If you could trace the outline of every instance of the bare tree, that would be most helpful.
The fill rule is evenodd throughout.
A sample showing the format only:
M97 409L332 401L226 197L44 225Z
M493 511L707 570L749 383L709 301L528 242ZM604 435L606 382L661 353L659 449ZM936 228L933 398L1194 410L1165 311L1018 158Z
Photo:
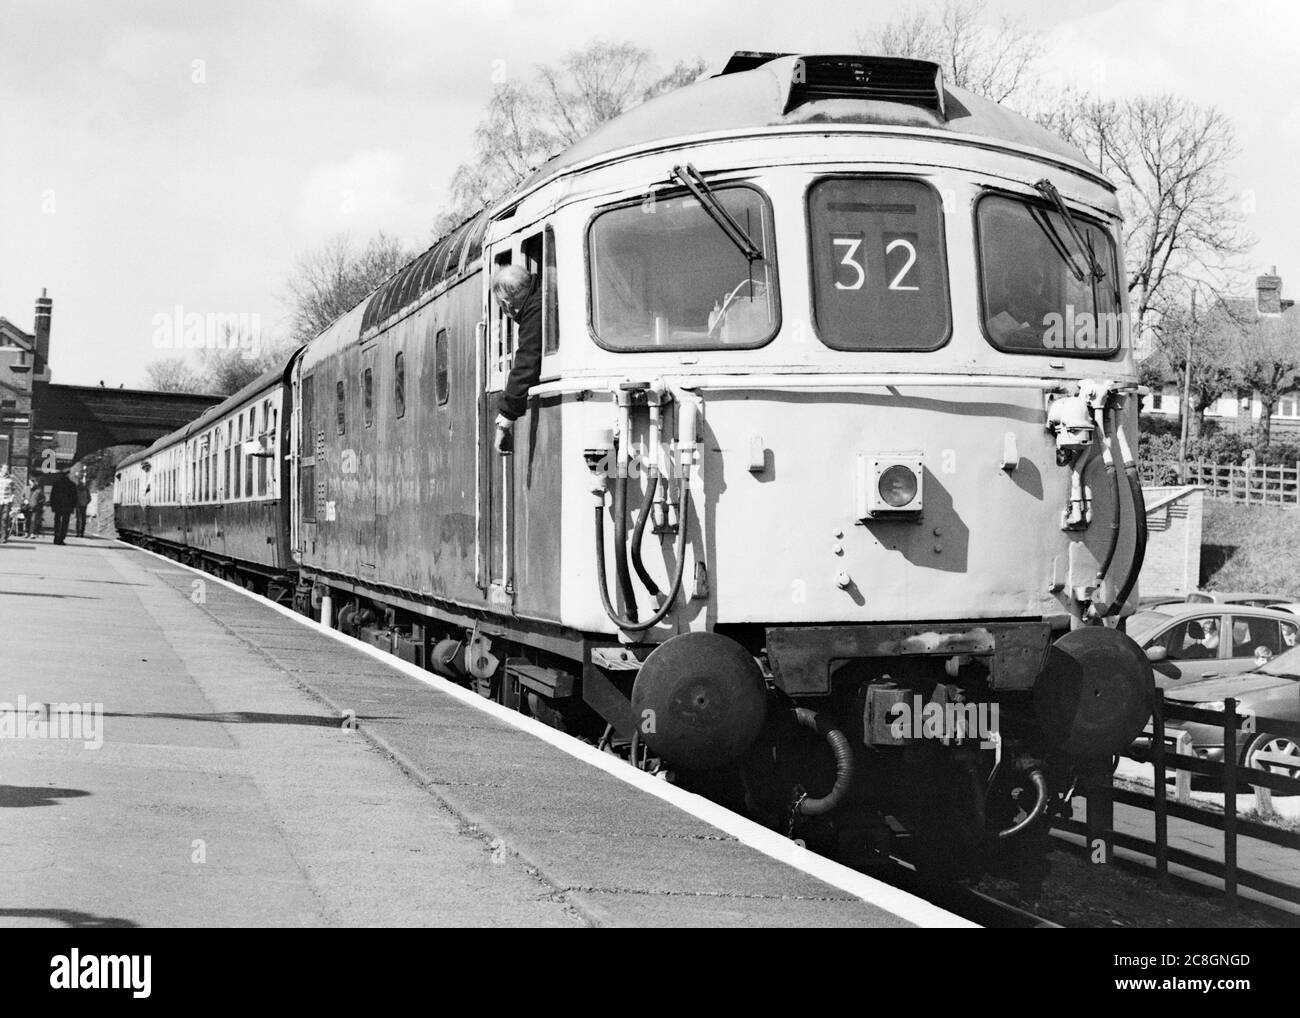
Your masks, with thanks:
M339 235L301 256L287 284L288 302L291 307L291 339L296 343L304 343L317 335L338 317L353 307L370 292L412 258L413 254L398 240L382 232L376 233L359 252L348 235Z
M1262 459L1267 455L1271 439L1271 417L1281 397L1297 388L1300 383L1300 317L1291 312L1280 317L1263 316L1242 330L1236 345L1239 377L1243 391L1252 390L1258 395L1261 405L1261 434L1256 451Z
M212 391L206 387L205 382L200 372L196 370L182 357L156 359L145 366L145 387L160 392L187 393L206 393Z
M637 105L696 80L705 68L703 60L680 62L666 73L660 73L647 50L628 43L597 42L568 54L556 64L538 66L532 78L498 85L475 132L475 156L456 170L451 183L453 207L435 220L434 233L440 235L506 192L539 165L599 127Z
M1127 284L1139 334L1151 319L1183 299L1185 288L1194 281L1208 286L1214 298L1221 297L1235 276L1235 259L1254 243L1244 230L1241 208L1228 183L1228 173L1237 150L1233 125L1220 111L1174 95L1141 96L1117 102L1099 100L1070 91L1055 108L1039 116L1042 123L1076 145L1118 186L1126 222Z
M947 0L941 11L910 7L890 20L871 27L858 35L858 43L863 52L928 60L940 65L946 82L1000 103L1026 100L1040 78L1037 65L1038 37L1020 20L1002 16L995 24L987 17L985 0Z
M1202 434L1205 412L1221 397L1238 389L1241 384L1237 352L1243 321L1239 312L1221 300L1205 300L1203 291L1195 290L1196 298L1181 306L1166 310L1161 317L1160 329L1156 333L1157 348L1179 385L1181 392L1182 441L1180 458L1185 460L1187 443L1197 441Z

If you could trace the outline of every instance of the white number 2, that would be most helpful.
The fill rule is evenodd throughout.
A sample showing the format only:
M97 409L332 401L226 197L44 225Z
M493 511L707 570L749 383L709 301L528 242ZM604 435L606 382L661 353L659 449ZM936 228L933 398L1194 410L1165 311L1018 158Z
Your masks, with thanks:
M842 290L853 290L860 289L866 281L866 272L864 266L853 260L853 256L861 245L861 239L843 239L835 238L832 243L837 248L841 247L845 249L844 256L841 260L840 264L846 265L855 270L857 277L855 282L851 284L845 284L836 279L835 288Z
M907 261L889 285L889 289L903 291L919 291L919 287L914 285L900 285L903 279L915 264L917 257L916 248L907 240L899 238L888 244L886 248L887 256L900 246L906 248L908 255Z

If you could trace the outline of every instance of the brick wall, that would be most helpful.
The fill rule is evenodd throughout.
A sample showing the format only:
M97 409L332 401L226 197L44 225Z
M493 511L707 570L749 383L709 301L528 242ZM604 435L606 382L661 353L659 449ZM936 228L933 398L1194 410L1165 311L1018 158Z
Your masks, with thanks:
M1144 494L1147 506L1148 544L1143 567L1139 580L1139 590L1142 595L1173 594L1182 596L1198 588L1201 554L1204 492L1198 487L1144 487Z

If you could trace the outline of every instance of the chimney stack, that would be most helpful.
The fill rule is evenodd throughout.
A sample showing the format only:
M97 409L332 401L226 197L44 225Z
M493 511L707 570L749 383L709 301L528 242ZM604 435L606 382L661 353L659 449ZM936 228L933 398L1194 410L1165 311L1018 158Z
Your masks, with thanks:
M47 295L47 290L43 288L41 297L36 299L34 332L35 352L33 378L43 378L48 370L48 365L52 309L52 300Z
M1271 266L1268 274L1257 277L1257 303L1259 315L1278 315L1282 313L1281 298L1281 279L1276 273L1276 266Z

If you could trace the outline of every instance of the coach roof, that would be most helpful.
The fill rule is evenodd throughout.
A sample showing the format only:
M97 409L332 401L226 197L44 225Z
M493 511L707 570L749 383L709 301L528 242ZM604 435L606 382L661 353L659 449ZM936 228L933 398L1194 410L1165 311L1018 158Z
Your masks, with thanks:
M555 174L614 153L632 152L670 139L801 126L910 128L987 140L999 146L1033 150L1051 160L1066 163L1102 179L1083 152L1033 122L993 102L942 82L938 65L925 61L884 57L737 53L720 73L647 102L612 120L544 164L507 201L507 207L522 193Z

